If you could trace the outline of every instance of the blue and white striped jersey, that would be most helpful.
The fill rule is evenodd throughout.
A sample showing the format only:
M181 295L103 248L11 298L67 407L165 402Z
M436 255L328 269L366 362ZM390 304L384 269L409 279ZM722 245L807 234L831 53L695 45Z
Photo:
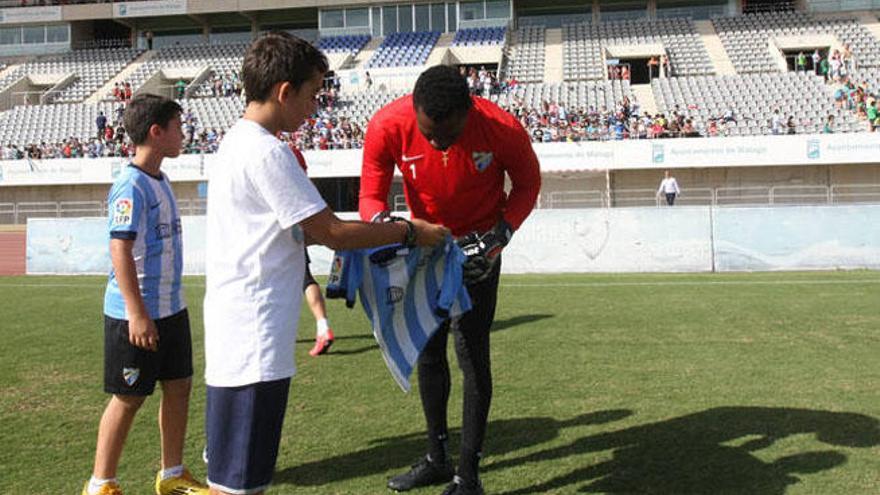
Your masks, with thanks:
M447 319L460 316L470 310L472 305L462 278L462 265L466 257L450 236L446 243L433 249L425 248L405 248L398 244L375 249L343 251L335 253L326 290L328 298L345 298L348 307L353 307L358 292L364 310L371 322L374 335L380 347L384 359L394 379L405 392L410 390L409 377L420 354L430 338Z
M110 190L108 198L108 225L111 238L134 240L133 253L138 277L139 289L151 319L166 318L186 308L181 285L183 262L181 221L175 198L166 175L152 176L131 164L124 168ZM127 320L125 302L120 292L114 270L111 268L104 299L104 313L112 318Z

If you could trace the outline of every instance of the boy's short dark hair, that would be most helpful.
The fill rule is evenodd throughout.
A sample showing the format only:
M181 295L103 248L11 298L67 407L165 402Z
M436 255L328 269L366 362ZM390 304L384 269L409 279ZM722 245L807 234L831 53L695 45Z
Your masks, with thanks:
M133 98L128 104L123 116L124 127L132 142L136 145L144 144L148 137L150 127L155 124L166 129L171 120L182 113L182 108L178 103L165 97L149 94L140 94Z
M413 102L416 109L420 109L430 118L436 122L441 122L453 115L464 113L472 107L472 101L466 79L461 75L459 70L451 66L438 65L430 68L423 72L418 78L413 91Z
M304 82L314 77L315 73L326 73L329 65L325 55L308 42L286 32L270 32L252 42L244 58L241 74L243 88L246 94L246 102L257 101L265 101L270 95L272 89L277 83L288 82L298 91Z

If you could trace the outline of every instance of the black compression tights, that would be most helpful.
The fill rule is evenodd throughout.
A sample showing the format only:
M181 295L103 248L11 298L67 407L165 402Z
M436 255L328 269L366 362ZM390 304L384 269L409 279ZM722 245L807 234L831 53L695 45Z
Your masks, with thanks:
M450 392L450 373L446 350L449 331L453 333L457 358L463 374L464 389L462 436L458 475L467 481L476 481L478 477L477 471L485 434L492 393L492 381L490 365L489 336L495 310L500 262L494 273L486 280L478 284L467 286L474 308L460 318L443 325L427 344L418 362L418 374L421 399L428 429L429 452L433 460L445 459L446 453L446 439L448 435L447 414L447 405Z

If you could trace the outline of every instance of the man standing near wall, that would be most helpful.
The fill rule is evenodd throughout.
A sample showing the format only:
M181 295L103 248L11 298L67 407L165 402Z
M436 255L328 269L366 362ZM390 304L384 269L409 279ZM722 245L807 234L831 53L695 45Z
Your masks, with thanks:
M676 198L681 194L677 181L671 174L670 170L666 170L664 179L661 182L657 192L658 198L661 194L665 194L666 201L669 206L673 206Z

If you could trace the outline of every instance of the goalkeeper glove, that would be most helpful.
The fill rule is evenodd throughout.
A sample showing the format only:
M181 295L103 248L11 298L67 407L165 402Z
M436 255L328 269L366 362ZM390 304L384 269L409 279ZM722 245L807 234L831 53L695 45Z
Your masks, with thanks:
M463 265L463 276L466 283L471 284L482 282L492 273L499 259L500 253L509 242L514 231L506 221L501 220L494 228L484 233L472 232L458 239L457 243L467 257Z

